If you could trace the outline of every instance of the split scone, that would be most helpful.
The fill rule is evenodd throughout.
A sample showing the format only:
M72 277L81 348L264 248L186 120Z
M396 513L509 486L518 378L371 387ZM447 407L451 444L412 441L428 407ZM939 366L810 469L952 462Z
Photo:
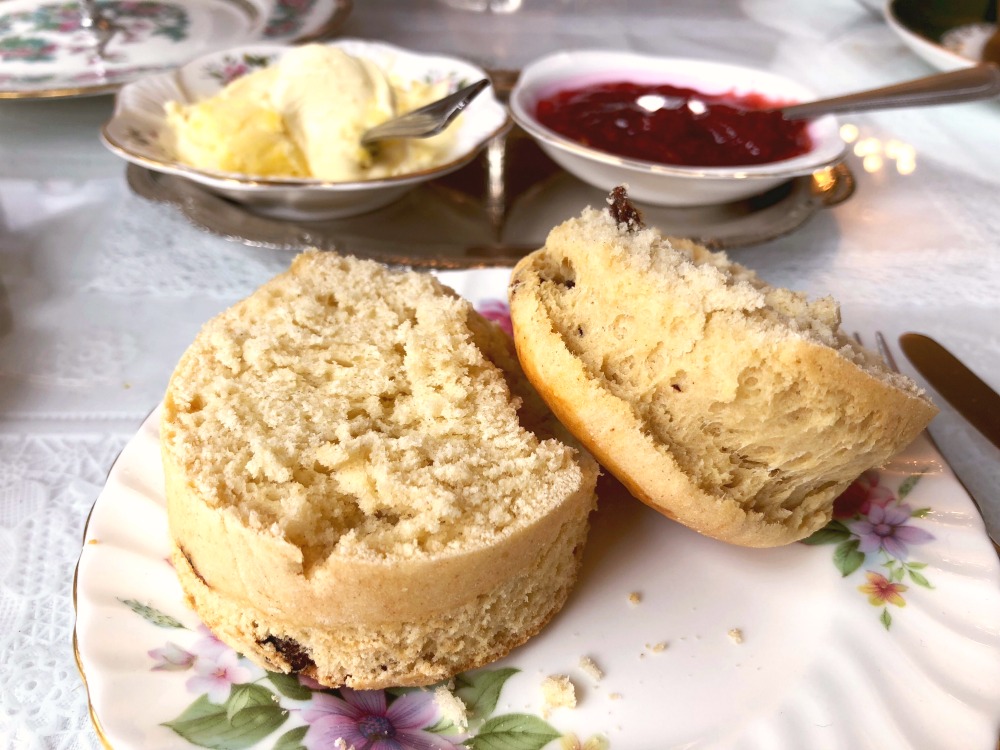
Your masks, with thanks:
M563 605L576 578L594 499L597 463L550 433L560 428L521 372L509 337L429 274L395 272L373 262L316 252L300 255L289 270L207 324L179 362L168 387L160 426L174 564L190 604L221 639L269 670L302 672L326 685L365 689L428 684L497 659L538 632Z
M604 210L589 209L552 230L543 248L522 259L513 272L509 292L516 347L524 371L560 420L635 496L666 515L708 536L747 546L775 546L802 539L829 522L835 497L865 470L881 464L915 438L937 411L911 380L888 369L877 356L859 346L841 330L839 308L831 298L809 301L803 294L769 286L749 270L690 241L668 239L645 227L619 187Z

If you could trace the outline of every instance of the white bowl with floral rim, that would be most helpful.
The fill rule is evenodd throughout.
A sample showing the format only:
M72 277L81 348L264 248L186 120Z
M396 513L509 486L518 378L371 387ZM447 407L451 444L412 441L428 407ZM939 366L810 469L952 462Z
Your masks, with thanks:
M165 107L167 102L191 103L213 96L227 84L246 73L272 65L292 47L283 45L254 44L205 55L174 71L145 78L128 85L117 94L114 113L101 132L103 142L112 152L141 167L190 179L229 199L267 216L296 220L336 219L373 211L392 203L417 186L455 170L472 161L488 141L510 125L509 115L490 88L480 94L451 126L453 134L437 166L396 176L352 182L334 182L311 178L271 177L204 170L180 162L162 137L167 126ZM445 80L453 90L472 81L490 77L482 68L463 60L445 56L418 53L384 43L355 39L340 39L326 43L351 55L372 60L392 78L435 82Z
M641 203L663 206L715 205L740 200L765 192L792 179L826 169L843 159L845 148L836 119L830 115L818 118L807 125L812 145L806 153L788 159L757 165L714 167L670 165L623 157L578 143L540 123L535 112L539 101L559 91L592 84L619 81L668 84L692 88L706 94L762 95L771 101L787 103L815 100L814 92L782 75L743 66L696 59L664 57L606 50L578 50L555 53L528 64L524 69L510 96L510 108L514 121L525 130L554 161L579 179L606 191L620 184L628 184L630 196Z

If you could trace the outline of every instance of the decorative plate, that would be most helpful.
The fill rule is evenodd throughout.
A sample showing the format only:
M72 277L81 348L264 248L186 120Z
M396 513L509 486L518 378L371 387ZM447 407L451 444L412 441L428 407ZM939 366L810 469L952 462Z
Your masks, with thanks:
M493 666L455 677L452 692L468 706L468 727L459 728L434 690L326 691L306 680L262 671L214 639L186 606L169 559L155 411L119 457L92 511L76 575L76 651L99 737L114 750L229 748L400 750L572 750L656 750L697 747L773 750L947 748L990 750L996 746L1000 714L1000 564L971 501L932 445L922 437L881 471L865 473L837 502L835 520L806 542L766 551L734 547L698 535L666 519L625 494L605 476L579 583L566 606L542 633ZM442 273L443 278L490 316L504 321L506 269ZM578 705L546 711L540 687L546 676L565 675L574 686Z
M936 2L932 0L891 0L885 7L885 17L890 27L911 50L935 68L946 71L968 67L979 63L984 44L996 29L996 23L984 20L985 3L977 0L950 0L946 2Z
M98 0L96 9L108 28L103 32L86 27L78 0L5 0L0 6L0 99L32 99L69 97L112 92L124 84L150 74L172 69L205 52L258 41L289 43L333 33L351 10L352 0Z

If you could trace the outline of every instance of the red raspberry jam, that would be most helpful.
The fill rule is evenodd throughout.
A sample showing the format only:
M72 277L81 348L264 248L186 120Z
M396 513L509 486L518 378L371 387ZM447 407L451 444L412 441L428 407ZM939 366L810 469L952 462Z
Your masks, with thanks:
M540 123L558 133L583 145L623 157L670 165L709 167L729 167L764 164L791 158L808 152L812 146L806 122L785 120L779 112L763 109L781 105L759 94L706 94L693 89L663 84L645 84L623 81L601 83L559 91L539 101L536 106L536 115Z

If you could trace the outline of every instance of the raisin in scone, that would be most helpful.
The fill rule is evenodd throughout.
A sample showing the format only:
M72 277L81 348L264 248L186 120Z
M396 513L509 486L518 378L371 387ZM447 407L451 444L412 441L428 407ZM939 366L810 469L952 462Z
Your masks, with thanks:
M911 442L937 411L911 380L888 369L876 355L862 348L840 329L839 306L830 298L809 301L803 294L767 285L751 271L690 241L670 240L645 227L620 188L604 210L589 209L552 230L543 248L524 258L513 271L509 292L516 347L525 373L565 426L638 498L668 516L704 534L745 546L775 546L802 539L829 522L834 498L864 471L880 464Z
M291 268L207 324L181 359L169 383L160 426L174 564L190 605L222 640L269 670L302 672L327 685L365 689L428 684L497 659L538 632L563 605L576 578L595 497L597 466L591 457L552 435L561 429L520 371L510 338L429 274L394 272L377 263L312 251L297 257Z

